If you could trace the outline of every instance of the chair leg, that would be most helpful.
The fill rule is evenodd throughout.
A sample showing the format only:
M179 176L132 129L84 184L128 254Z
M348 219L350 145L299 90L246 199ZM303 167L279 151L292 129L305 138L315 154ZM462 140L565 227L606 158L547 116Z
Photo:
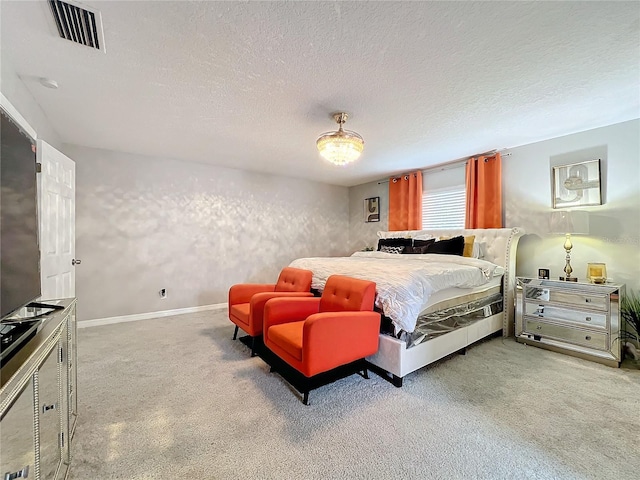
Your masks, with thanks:
M236 340L239 328L237 325L235 327L234 334L232 339L235 340Z
M362 374L363 378L364 378L368 380L369 379L368 372L367 368L365 366L363 369L363 376Z
M256 350L256 336L252 337L251 346L251 357L255 357L257 355Z
M305 391L304 393L303 391L303 401L304 405L309 405L309 391Z

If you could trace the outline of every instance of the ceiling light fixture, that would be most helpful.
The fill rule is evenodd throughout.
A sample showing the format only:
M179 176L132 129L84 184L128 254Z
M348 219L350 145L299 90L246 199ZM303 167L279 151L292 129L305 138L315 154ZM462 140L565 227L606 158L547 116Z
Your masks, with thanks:
M364 140L358 133L343 129L343 125L348 118L348 113L337 113L332 116L339 125L339 129L335 131L323 133L317 139L316 144L321 156L330 162L336 165L342 166L357 160L362 152L364 147Z

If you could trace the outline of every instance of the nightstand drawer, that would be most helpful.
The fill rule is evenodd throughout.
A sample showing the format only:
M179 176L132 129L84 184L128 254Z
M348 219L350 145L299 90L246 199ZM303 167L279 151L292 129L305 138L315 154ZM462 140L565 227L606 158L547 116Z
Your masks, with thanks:
M533 316L541 318L554 319L563 322L568 322L573 324L607 330L607 314L595 311L589 311L573 310L549 304L539 304L527 303L525 306L525 314L529 316Z
M599 350L608 350L609 346L608 337L606 333L595 332L553 324L542 322L527 318L525 321L525 332L531 334L538 336L546 337L588 347Z
M526 286L526 297L527 301L534 300L538 300L556 303L560 303L604 311L608 311L609 300L607 295L597 295L580 292L575 292L563 291L558 289L534 287Z

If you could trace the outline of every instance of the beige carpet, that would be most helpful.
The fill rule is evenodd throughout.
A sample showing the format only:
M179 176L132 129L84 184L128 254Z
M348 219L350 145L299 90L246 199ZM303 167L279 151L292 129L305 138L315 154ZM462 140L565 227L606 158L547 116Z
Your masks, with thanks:
M72 446L71 479L400 479L637 479L640 475L640 371L615 369L498 338L473 347L466 356L457 356L406 377L404 388L397 389L373 373L369 381L355 375L311 392L309 407L302 404L299 396L258 358L250 358L246 346L231 340L233 326L223 313L203 313L79 329L79 422Z

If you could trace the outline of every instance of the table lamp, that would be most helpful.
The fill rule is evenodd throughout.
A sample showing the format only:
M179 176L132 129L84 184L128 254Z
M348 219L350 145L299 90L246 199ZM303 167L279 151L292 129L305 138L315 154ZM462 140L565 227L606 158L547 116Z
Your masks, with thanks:
M577 277L571 277L573 270L570 263L570 254L572 247L571 234L589 234L589 217L587 211L570 210L572 211L558 211L552 212L550 220L550 227L551 233L564 234L565 236L564 248L566 252L566 264L564 268L565 276L559 278L560 280L577 282Z

